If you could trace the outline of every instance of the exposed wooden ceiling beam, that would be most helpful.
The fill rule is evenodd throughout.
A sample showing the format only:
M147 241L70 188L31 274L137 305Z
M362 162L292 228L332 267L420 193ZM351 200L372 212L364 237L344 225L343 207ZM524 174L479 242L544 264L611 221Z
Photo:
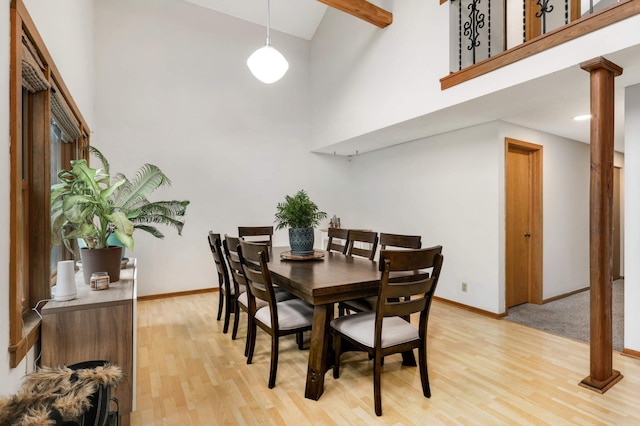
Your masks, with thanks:
M381 28L384 28L392 23L393 17L391 13L365 0L317 0L320 2L364 20Z

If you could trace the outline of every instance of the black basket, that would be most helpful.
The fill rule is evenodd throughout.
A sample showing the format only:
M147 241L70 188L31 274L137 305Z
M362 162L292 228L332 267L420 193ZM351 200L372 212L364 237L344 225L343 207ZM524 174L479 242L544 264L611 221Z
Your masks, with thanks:
M111 386L100 385L94 393L90 397L91 407L82 417L78 422L68 424L75 424L82 426L119 426L119 407L118 400L111 396ZM110 362L102 360L95 360L78 363L66 366L72 370L91 369L107 365ZM72 376L71 381L78 380Z

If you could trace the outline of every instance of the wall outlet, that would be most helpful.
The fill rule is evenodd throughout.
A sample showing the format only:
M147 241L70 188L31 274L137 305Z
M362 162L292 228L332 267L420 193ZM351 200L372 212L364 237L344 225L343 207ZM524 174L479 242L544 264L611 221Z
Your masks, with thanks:
M466 282L462 282L461 288L462 290L462 292L467 292L468 288L468 284Z

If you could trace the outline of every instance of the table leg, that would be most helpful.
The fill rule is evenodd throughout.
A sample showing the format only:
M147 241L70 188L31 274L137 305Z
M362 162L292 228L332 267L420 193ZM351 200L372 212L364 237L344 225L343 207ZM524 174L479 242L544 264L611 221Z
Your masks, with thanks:
M413 350L409 350L411 351L403 352L402 355L403 360L402 365L405 366L417 366L417 365L415 357Z
M333 316L333 304L327 305L315 305L311 335L311 339L306 386L305 393L305 397L309 399L318 400L322 394L324 389L324 377L327 370L327 357L330 344L330 321Z

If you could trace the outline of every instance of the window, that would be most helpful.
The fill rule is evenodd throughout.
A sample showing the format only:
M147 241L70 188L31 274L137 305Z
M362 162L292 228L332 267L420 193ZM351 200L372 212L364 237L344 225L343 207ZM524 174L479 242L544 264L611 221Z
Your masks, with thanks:
M68 165L89 142L89 129L69 93L57 69L21 0L16 0L11 3L10 115L11 160L10 231L10 345L9 349L12 369L18 365L39 336L39 320L31 310L40 301L50 298L50 286L55 277L56 261L71 257L69 252L51 245L49 204L51 181L56 178L57 170Z

